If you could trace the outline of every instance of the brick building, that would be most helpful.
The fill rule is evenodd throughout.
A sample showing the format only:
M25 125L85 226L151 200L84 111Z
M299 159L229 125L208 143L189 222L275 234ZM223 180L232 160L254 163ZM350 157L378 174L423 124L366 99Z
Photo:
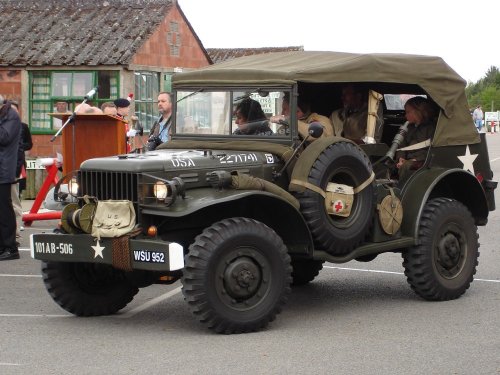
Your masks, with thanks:
M0 0L0 32L2 39L0 46L0 93L12 100L20 102L22 120L30 125L34 143L30 156L51 157L62 148L59 137L55 142L49 142L61 124L47 114L56 111L56 103L64 103L70 111L83 100L83 96L95 85L101 86L91 103L98 106L103 102L134 93L134 100L131 112L137 115L148 130L157 114L156 98L159 91L170 89L171 76L174 72L202 67L212 63L210 57L176 1L169 0L46 0L39 2L17 0Z

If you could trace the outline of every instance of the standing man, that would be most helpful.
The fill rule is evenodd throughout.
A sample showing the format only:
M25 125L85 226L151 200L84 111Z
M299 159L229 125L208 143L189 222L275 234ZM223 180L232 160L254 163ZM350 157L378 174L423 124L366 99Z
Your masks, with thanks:
M479 132L481 131L483 123L483 118L484 116L481 105L478 105L474 111L473 114L473 119L475 124L478 131Z
M21 138L20 147L18 151L18 157L16 169L17 183L11 184L11 197L16 219L16 241L19 241L20 236L20 231L25 230L22 226L22 207L20 199L20 192L26 188L26 178L21 177L21 171L26 168L25 151L31 150L33 146L32 137L27 123L21 122ZM19 105L16 101L11 101L12 108L20 115L19 110Z
M16 180L16 168L18 155L18 151L20 146L21 124L20 118L15 110L11 108L11 104L4 101L4 99L0 94L0 195L0 261L15 259L19 259L18 247L16 243L16 220L11 198L11 186Z
M154 150L161 144L169 141L171 133L171 119L172 109L171 94L168 92L160 92L158 96L158 108L160 115L159 119L155 121L150 131L150 136L147 143L147 150L150 151Z
M113 102L116 107L116 116L123 120L125 123L125 130L126 148L126 152L129 153L132 149L130 141L130 133L129 135L130 128L128 124L128 118L130 107L131 100L123 98L118 98Z

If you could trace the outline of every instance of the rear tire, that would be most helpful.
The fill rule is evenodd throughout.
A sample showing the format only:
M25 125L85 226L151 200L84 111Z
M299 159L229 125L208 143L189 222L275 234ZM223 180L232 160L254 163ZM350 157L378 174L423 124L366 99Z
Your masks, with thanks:
M304 285L312 281L319 275L319 271L323 270L323 265L324 261L318 260L313 260L307 259L305 260L293 260L291 264L292 264L292 285L297 286Z
M408 249L403 252L403 264L408 282L413 290L420 296L428 300L451 300L460 297L470 286L478 264L479 248L477 228L470 212L462 203L448 198L438 198L430 201L425 205L420 221L418 235L420 244Z
M216 223L204 230L190 247L185 259L185 266L182 279L183 293L193 314L203 323L216 332L228 334L256 331L265 327L274 319L287 301L290 292L291 274L290 258L281 238L270 228L260 222L246 218L230 218Z

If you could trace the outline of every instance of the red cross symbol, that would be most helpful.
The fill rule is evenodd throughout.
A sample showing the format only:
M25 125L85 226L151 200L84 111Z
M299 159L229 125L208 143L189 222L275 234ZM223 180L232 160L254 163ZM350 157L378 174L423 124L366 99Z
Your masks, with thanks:
M336 212L342 211L344 208L344 203L342 201L338 200L334 202L333 206Z

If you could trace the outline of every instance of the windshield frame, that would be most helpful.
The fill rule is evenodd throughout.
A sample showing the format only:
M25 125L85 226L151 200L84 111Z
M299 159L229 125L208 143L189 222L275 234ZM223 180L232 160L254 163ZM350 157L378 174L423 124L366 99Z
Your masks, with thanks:
M242 86L231 86L224 87L219 86L215 87L186 87L174 88L172 92L173 107L172 110L172 139L197 140L229 141L248 140L270 141L285 144L289 144L298 137L298 133L296 123L296 110L292 110L296 106L294 93L297 90L296 85L290 86L254 86L250 85ZM270 114L274 115L281 114L281 102L284 91L290 94L290 121L288 134L277 134L277 131L272 135L242 135L232 134L237 127L235 123L234 111L236 104L245 97L250 97L258 100L258 93L268 92L272 93L271 101L273 112L266 111L266 116L269 120ZM227 102L224 106L224 123L222 124L223 130L219 133L208 134L198 133L182 133L177 131L181 129L181 115L182 107L184 100L189 100L193 101L198 95L212 93L221 93L228 92L229 98L230 108ZM270 124L273 129L278 129L279 124ZM205 129L214 129L214 125L208 120L210 126ZM188 93L186 96L180 97L181 93ZM197 129L204 129L198 123ZM191 118L188 112L186 118ZM279 92L280 96L276 97Z

